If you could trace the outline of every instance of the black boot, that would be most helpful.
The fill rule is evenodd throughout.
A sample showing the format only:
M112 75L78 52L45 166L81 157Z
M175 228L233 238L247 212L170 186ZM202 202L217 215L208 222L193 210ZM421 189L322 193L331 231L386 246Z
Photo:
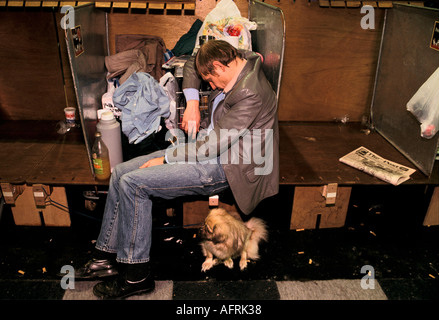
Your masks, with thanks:
M116 254L104 252L96 249L92 256L94 257L89 261L81 268L75 272L75 279L90 279L107 277L117 275L118 273L117 265L116 260Z
M150 269L150 263L130 264L125 265L125 270L114 279L96 284L93 289L93 293L98 297L102 299L123 299L135 295L147 293L153 291L155 287L155 283Z

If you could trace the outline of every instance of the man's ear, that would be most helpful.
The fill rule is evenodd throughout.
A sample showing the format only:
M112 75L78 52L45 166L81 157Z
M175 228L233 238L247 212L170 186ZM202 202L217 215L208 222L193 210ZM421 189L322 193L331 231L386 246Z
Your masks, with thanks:
M213 61L212 65L214 66L214 69L217 73L218 71L225 72L226 65L225 67L221 62L217 61Z

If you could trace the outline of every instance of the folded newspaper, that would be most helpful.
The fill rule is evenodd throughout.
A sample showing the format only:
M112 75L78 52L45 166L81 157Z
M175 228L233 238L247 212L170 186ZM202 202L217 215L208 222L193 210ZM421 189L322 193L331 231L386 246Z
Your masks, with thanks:
M367 173L396 186L411 178L409 176L417 170L399 164L385 159L381 157L362 146L339 159L341 162L351 166Z

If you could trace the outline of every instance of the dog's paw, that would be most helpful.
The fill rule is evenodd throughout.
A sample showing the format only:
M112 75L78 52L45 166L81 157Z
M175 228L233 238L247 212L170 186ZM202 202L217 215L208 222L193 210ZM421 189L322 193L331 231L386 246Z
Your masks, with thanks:
M230 258L228 259L227 259L223 262L225 266L229 268L230 269L232 269L234 264L232 259Z
M215 265L217 264L217 259L206 259L202 265L202 272L205 272L209 270Z
M242 271L247 268L247 260L245 259L241 259L239 264L240 268L241 272Z

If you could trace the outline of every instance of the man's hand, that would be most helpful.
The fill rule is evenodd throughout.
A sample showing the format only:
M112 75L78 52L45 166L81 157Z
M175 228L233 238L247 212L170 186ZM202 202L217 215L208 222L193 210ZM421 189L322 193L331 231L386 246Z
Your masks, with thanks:
M151 159L145 163L141 166L139 167L140 169L143 168L151 167L159 165L163 165L164 164L164 160L165 156Z
M196 135L199 130L201 116L200 118L199 103L199 101L195 100L188 100L187 103L186 109L183 116L182 127L183 130L187 133L194 139L196 138Z

